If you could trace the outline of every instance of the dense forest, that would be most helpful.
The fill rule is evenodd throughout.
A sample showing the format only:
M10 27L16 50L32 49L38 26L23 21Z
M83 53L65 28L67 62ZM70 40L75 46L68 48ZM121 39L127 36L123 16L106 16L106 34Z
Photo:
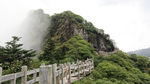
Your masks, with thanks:
M147 57L141 56L134 54L128 55L120 50L117 49L114 42L110 37L108 34L105 34L103 29L96 28L91 22L89 22L82 17L70 11L64 11L63 13L55 14L51 16L47 17L50 18L49 26L47 30L48 32L43 39L42 47L40 47L40 52L37 52L31 49L30 50L24 49L21 47L24 45L19 43L20 37L13 36L11 41L10 42L6 42L6 46L0 46L0 65L3 69L3 74L6 74L18 72L21 70L21 66L26 65L31 69L38 67L43 63L48 64L58 63L58 64L67 62L72 61L81 60L85 60L88 58L93 58L95 67L94 71L88 76L79 81L73 83L76 84L150 84L150 61ZM111 53L111 52L116 51L115 53ZM109 53L110 54L103 54L105 53ZM39 17L42 15L41 13Z

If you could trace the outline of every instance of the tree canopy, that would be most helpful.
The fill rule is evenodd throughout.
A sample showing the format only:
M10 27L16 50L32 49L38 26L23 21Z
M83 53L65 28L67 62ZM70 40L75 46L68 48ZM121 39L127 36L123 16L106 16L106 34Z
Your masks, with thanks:
M12 36L13 40L8 42L6 42L6 46L4 47L1 46L0 49L0 61L1 65L5 71L5 73L9 73L16 72L21 69L21 66L26 65L28 65L29 66L32 61L31 59L36 55L35 52L36 51L30 50L26 50L22 48L22 45L24 44L20 44L17 42L21 39L19 37L13 36L13 38Z
M126 54L120 51L118 53L108 56L100 58L99 64L97 66L90 76L80 81L73 83L76 84L150 84L150 76L148 72L150 67L148 65L150 64L150 60L148 58L141 56L133 55L129 56Z

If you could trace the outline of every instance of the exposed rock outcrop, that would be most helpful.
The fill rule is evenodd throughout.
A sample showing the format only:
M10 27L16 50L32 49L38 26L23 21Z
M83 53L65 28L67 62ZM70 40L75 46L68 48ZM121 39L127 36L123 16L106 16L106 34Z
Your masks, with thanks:
M46 38L47 39L52 38L56 41L54 42L60 43L58 42L62 43L65 42L71 38L71 37L75 35L79 35L81 36L87 41L92 44L93 44L94 48L96 48L97 52L99 53L101 51L107 52L111 52L115 50L115 47L112 40L110 39L108 34L105 34L103 30L101 29L99 29L95 28L91 22L88 22L85 20L80 16L73 13L69 11L65 11L65 12L51 16L51 24L49 28L49 33Z

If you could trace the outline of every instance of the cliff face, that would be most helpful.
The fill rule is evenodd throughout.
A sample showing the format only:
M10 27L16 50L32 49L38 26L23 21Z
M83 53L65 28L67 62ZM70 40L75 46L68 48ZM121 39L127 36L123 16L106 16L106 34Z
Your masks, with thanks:
M51 38L52 38L58 43L60 42L61 43L65 42L71 38L71 37L75 35L79 35L83 37L84 39L85 40L92 44L95 49L96 47L97 52L103 51L108 52L114 51L115 48L113 43L111 39L110 39L108 34L104 34L104 31L101 29L99 29L95 28L91 22L88 22L85 20L80 16L73 13L69 11L65 11L65 12L58 14L53 15L51 18L51 26L49 28L49 33L46 38L46 39Z
M70 11L66 11L64 12L59 14L55 14L49 18L51 18L51 23L48 29L48 33L44 39L45 44L44 45L41 54L39 58L42 60L50 61L50 63L54 63L58 62L59 63L61 62L74 61L78 59L80 60L84 60L88 58L92 58L95 56L99 56L97 55L109 52L113 52L115 49L113 42L109 37L109 35L104 33L105 32L101 29L95 28L91 22L88 22L80 16L75 14Z

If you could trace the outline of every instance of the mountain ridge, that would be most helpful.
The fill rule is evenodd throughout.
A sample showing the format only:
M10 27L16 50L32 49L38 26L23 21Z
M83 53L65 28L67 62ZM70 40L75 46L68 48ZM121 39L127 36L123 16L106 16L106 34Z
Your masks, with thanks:
M141 49L133 51L127 52L129 54L135 54L145 56L149 58L150 58L150 48L144 48L146 49Z
M58 62L65 62L69 60L70 61L74 61L78 59L80 60L84 60L87 58L92 58L95 56L96 56L110 52L116 51L116 48L114 44L114 41L109 38L111 37L107 34L105 34L103 29L99 29L95 27L94 26L91 22L89 22L79 15L76 14L70 11L64 11L64 12L52 15L51 17L50 15L51 21L51 23L49 27L48 28L48 33L44 39L44 43L43 48L41 51L41 54L40 59L42 59L46 60L51 59L52 64L53 63L57 61Z
M51 26L49 28L50 32L48 36L49 38L49 35L54 36L60 36L56 39L60 42L64 42L71 38L73 35L77 35L78 34L82 36L85 40L93 44L94 46L97 50L98 51L107 51L105 52L113 51L115 49L114 44L110 38L109 35L104 33L104 30L96 28L92 23L87 21L80 16L71 12L72 11L65 11L65 12L51 16Z

